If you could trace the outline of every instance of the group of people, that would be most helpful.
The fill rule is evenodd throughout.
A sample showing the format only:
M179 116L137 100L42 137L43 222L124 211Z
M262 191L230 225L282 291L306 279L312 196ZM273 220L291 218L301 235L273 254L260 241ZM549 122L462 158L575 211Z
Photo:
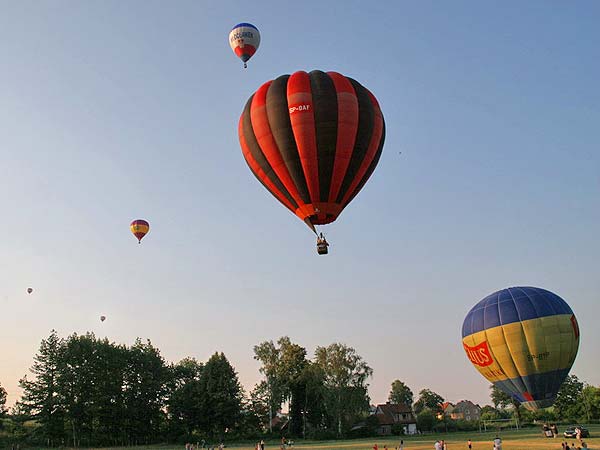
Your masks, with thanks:
M192 443L186 443L185 446L185 450L197 450L201 449L216 450L224 450L225 446L222 442L217 446L219 447L211 446L207 446L206 441L202 440L201 444L199 443L194 444Z
M434 450L448 450L447 443L443 440L436 440L434 444ZM493 442L493 450L502 450L502 441L500 437L496 436ZM401 439L399 445L394 450L404 450L404 441ZM467 448L470 450L472 449L472 443L471 439L467 439ZM377 444L373 444L373 450L380 450ZM388 450L387 445L384 445L383 450ZM572 450L576 450L574 446Z
M445 441L445 440L438 441L436 440L434 444L434 449L437 450L447 450L447 445Z
M562 450L578 450L587 449L588 447L586 442L582 441L580 443L581 445L576 446L576 444L572 442L570 447L568 443L569 442L562 442L561 445Z
M404 444L403 440L400 440L399 446L395 447L395 450L404 450ZM379 450L379 448L377 444L374 444L373 449L374 450ZM388 450L388 449L387 445L384 445L383 450Z

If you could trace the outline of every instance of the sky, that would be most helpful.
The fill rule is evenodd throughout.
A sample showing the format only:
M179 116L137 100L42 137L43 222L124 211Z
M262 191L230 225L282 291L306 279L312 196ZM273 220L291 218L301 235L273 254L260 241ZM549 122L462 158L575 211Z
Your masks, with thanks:
M137 336L151 341L171 363L190 355L204 362L216 351L225 352L248 392L261 378L252 346L287 335L313 355L315 348L340 341L354 348L374 370L369 389L372 404L386 401L392 380L401 379L416 393L426 387L454 402L464 399L489 404L489 383L470 365L461 344L462 320L471 307L488 294L508 286L538 286L555 292L569 303L579 320L582 341L572 372L588 383L600 385L598 235L600 220L600 60L598 56L600 2L304 1L54 1L0 1L0 384L9 392L9 405L19 397L18 379L28 373L40 343L54 328L62 337L89 331L118 343L132 344ZM364 189L325 232L331 245L327 257L317 256L313 234L259 184L243 161L236 127L245 102L261 84L280 75L314 69L338 71L359 81L377 97L386 121L386 141L378 167ZM256 24L262 35L261 46L245 71L227 44L229 30L240 21ZM151 229L140 246L129 230L129 222L138 218L149 220Z

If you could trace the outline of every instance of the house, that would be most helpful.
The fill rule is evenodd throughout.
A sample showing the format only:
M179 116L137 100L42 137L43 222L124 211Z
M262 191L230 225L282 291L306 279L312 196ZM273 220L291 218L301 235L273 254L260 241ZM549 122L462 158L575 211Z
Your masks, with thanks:
M454 420L479 421L481 414L481 408L477 405L468 400L463 400L454 405L447 402L442 404L443 411L446 416ZM447 403L449 404L445 407L444 406Z
M453 413L455 405L450 402L443 402L441 405L442 412L443 412L446 417L451 417L452 412Z
M410 406L403 404L393 404L389 403L377 405L374 415L378 420L379 426L376 432L380 435L391 435L393 431L392 427L400 427L404 432L404 434L416 434L417 430L417 425L415 416Z

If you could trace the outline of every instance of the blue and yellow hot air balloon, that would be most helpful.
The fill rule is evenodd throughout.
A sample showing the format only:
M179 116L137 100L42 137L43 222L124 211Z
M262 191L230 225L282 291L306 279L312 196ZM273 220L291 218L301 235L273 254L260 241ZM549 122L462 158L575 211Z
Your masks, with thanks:
M564 300L552 292L537 287L511 287L491 294L475 305L466 316L462 327L463 346L469 359L480 373L498 388L520 402L523 406L532 411L552 405L559 389L568 374L577 354L580 336L578 324L573 311Z

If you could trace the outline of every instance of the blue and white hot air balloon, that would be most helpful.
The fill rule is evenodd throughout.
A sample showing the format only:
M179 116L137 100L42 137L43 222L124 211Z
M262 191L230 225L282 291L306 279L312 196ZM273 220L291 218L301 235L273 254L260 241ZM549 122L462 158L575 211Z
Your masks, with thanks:
M229 34L229 43L231 48L234 52L244 63L244 68L247 68L247 61L254 55L258 48L260 43L260 34L258 29L253 25L249 23L239 23L233 28Z

